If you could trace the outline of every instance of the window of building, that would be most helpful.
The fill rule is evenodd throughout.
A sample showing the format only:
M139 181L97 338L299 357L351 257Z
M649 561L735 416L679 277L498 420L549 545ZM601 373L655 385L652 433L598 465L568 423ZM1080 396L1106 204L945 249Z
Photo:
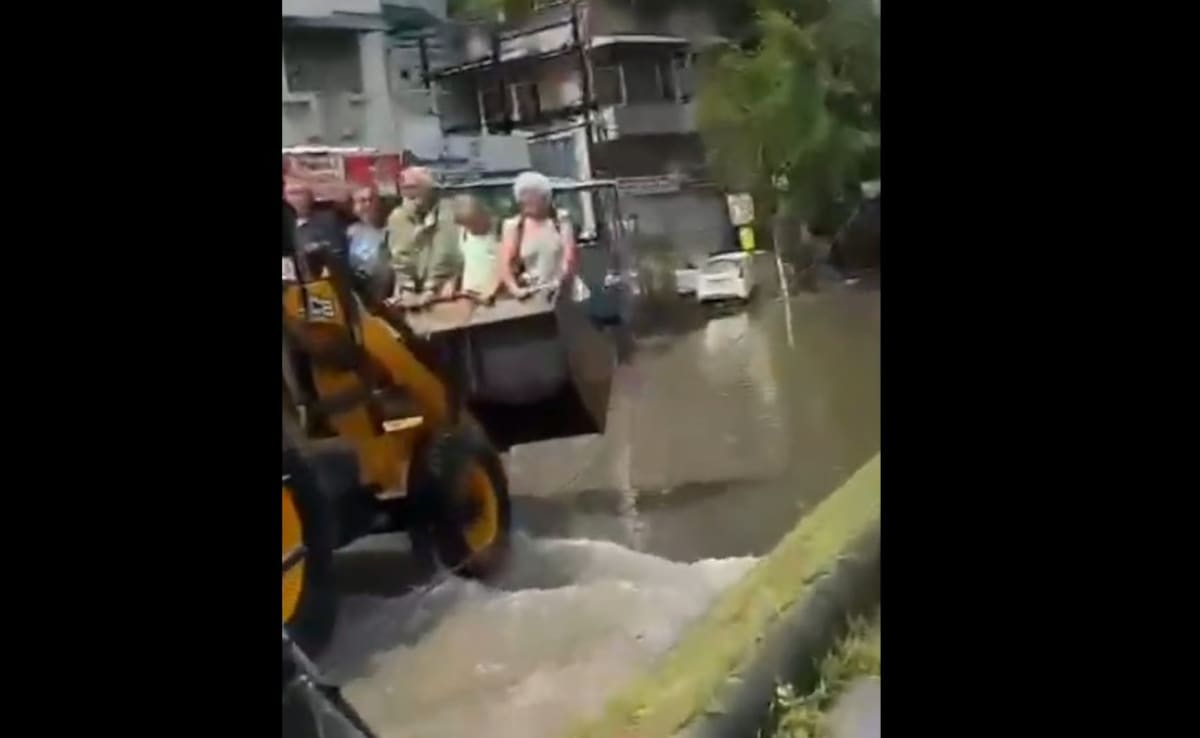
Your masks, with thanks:
M481 82L480 94L485 120L489 123L498 123L507 119L511 110L511 100L508 90L497 80Z
M517 119L521 121L528 121L535 120L541 115L541 105L536 82L521 82L511 85Z
M660 63L640 60L623 62L625 82L626 102L630 104L662 102L664 98L663 75Z
M672 59L665 59L656 64L656 71L659 77L662 99L669 101L673 101L677 100L677 94L675 72L674 64Z
M444 86L440 85L435 88L438 102L437 108L442 129L449 131L477 131L480 126L480 115L478 101L473 88L463 89L466 85L455 85L451 83Z
M689 53L680 53L673 56L672 63L676 75L678 99L683 102L689 102L695 95L696 91L694 71L694 55Z
M358 35L351 31L324 29L287 29L283 35L283 59L287 75L288 89L293 92L338 92L363 93L363 79Z
M594 68L593 73L594 96L597 104L603 106L624 104L625 100L622 89L620 67L616 65L609 66L598 66Z

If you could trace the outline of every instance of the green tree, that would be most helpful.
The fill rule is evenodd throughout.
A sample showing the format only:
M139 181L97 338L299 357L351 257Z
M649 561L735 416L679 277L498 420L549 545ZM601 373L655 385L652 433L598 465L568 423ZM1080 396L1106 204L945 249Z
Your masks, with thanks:
M879 24L871 0L761 0L754 36L749 48L727 47L709 61L698 103L699 122L715 174L728 188L752 192L765 215L781 210L812 224L878 164L879 114Z

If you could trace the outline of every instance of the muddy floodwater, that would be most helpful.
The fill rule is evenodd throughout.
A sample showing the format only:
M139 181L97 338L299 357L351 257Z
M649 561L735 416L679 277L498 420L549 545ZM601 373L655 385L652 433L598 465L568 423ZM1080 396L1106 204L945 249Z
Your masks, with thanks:
M507 457L517 530L510 570L489 586L447 578L419 585L409 577L404 535L369 539L339 554L338 567L345 598L334 643L321 661L369 723L385 738L446 738L468 736L550 738L580 717L595 714L620 686L652 664L719 593L747 571L797 520L880 449L879 291L871 287L837 285L819 293L794 296L789 303L792 334L789 346L783 300L765 294L751 309L709 314L687 304L643 330L636 358L616 376L606 435L519 447Z

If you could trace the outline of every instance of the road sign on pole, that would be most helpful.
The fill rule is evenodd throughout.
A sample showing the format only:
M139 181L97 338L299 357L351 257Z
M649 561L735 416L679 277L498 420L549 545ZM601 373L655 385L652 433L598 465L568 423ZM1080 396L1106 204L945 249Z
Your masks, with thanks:
M727 195L727 203L731 222L736 227L748 226L753 224L755 218L753 197L747 193L736 193Z

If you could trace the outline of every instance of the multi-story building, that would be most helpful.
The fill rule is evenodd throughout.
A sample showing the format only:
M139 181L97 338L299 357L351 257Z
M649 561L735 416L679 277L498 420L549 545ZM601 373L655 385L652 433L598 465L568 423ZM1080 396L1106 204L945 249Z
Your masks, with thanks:
M640 235L668 237L689 259L728 248L732 233L721 193L709 182L694 109L696 55L716 39L715 24L705 11L682 9L648 18L633 14L627 4L607 0L546 1L530 20L498 30L483 27L456 28L444 45L454 50L430 71L442 129L447 135L522 132L529 136L532 164L546 174L581 178L610 177L618 179L627 193L625 211L637 217Z
M529 166L528 150L523 139L488 135L446 136L439 122L432 93L426 81L419 46L408 39L415 33L428 33L445 22L447 0L284 0L282 11L282 93L283 145L322 144L332 146L362 146L430 161L453 160L475 169L512 170Z

